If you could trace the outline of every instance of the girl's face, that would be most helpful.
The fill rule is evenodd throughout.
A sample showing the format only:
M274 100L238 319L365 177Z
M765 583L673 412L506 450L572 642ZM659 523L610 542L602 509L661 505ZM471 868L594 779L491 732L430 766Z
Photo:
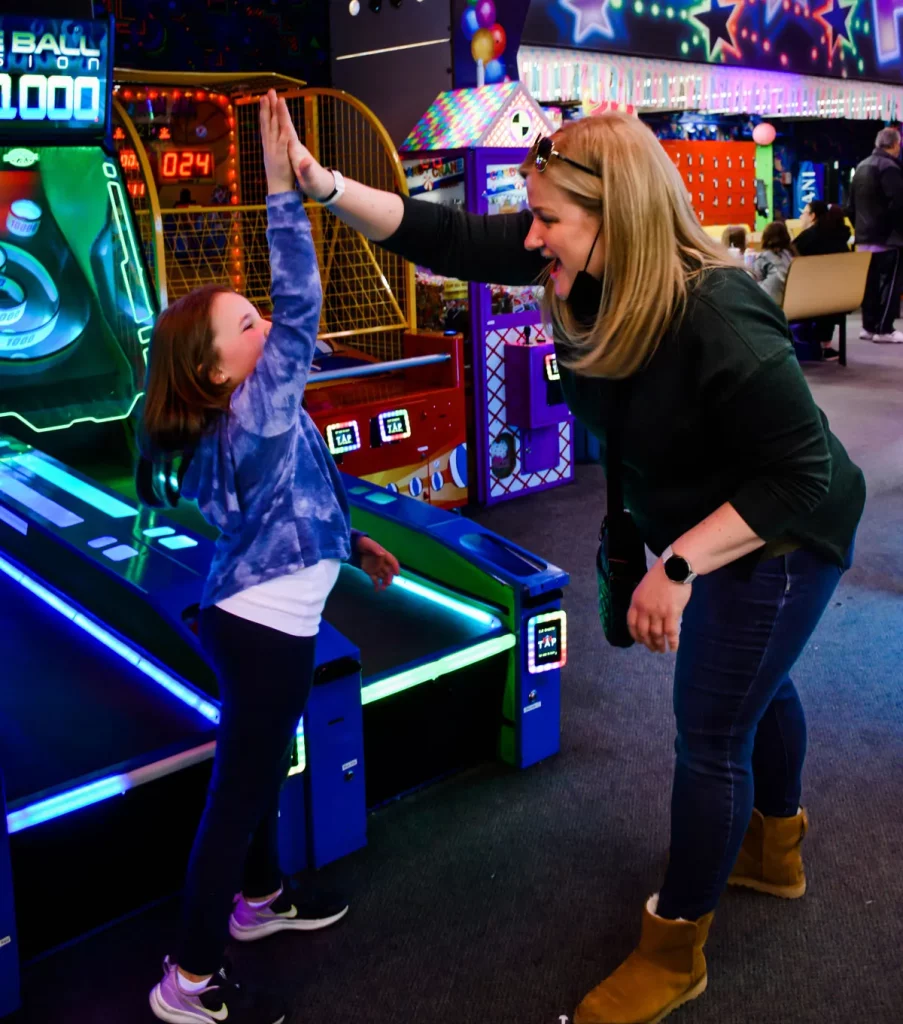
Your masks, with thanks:
M800 217L800 224L803 229L809 228L815 224L816 218L809 205L807 205Z
M527 176L526 185L533 222L524 244L527 249L539 250L553 261L550 275L554 285L555 294L561 299L567 299L577 273L585 268L596 278L601 279L605 263L605 240L601 234L592 247L602 220L567 198L563 192L542 174L532 170ZM587 259L592 248L592 256L587 267Z
M262 353L271 325L270 321L264 320L248 300L242 296L231 292L222 292L214 298L210 312L214 348L217 355L217 365L211 372L211 378L215 384L233 383L237 386L248 377L255 367Z

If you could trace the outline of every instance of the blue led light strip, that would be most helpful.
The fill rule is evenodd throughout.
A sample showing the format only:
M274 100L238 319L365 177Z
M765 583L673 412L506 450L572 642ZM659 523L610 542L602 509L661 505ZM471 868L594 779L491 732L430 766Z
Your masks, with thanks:
M219 723L219 710L216 705L198 695L189 687L145 658L130 646L116 637L110 632L83 614L31 577L0 557L0 570L103 644L116 654L184 703L214 723Z
M108 777L10 813L7 817L8 831L12 833L121 794L139 784L212 756L215 744L211 743L137 771ZM187 705L215 724L219 722L219 710L213 703L204 699L174 677L143 657L127 644L81 613L31 577L0 557L0 570L107 647L116 654Z
M10 812L7 817L8 832L12 834L94 804L122 795L132 789L209 759L214 755L215 742L211 741L205 744L131 771L106 777L43 800L38 801L26 807Z
M10 460L37 476L113 518L123 518L137 516L137 509L116 498L32 453L27 453Z

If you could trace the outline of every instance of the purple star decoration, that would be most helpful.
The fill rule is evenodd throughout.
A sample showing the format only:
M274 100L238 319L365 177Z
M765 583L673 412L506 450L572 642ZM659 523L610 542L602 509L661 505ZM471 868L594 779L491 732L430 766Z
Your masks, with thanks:
M608 15L607 10L609 0L560 0L560 5L575 16L575 23L573 31L573 43L581 43L595 32L609 39L614 38L614 31Z

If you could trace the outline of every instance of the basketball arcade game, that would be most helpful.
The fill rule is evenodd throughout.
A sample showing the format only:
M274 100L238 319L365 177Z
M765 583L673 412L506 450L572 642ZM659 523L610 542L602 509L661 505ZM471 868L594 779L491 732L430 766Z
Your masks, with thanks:
M234 286L266 313L270 310L264 174L257 135L257 96L271 86L283 93L308 147L327 161L338 137L357 139L352 151L335 158L347 169L351 160L361 181L391 190L404 183L396 155L381 126L364 106L334 90L301 89L302 83L274 75L179 74L118 69L114 137L147 248L155 254L159 293L174 299L197 285L213 281ZM343 470L418 499L451 509L467 502L463 351L453 338L416 330L411 297L412 277L399 258L380 250L312 203L308 207L321 270L324 296L319 346L306 399L310 413Z
M442 290L459 317L467 317L472 355L473 442L476 477L470 497L481 504L491 504L573 480L573 421L562 398L552 342L544 336L539 301L542 287L516 288L469 283L464 305L462 284L437 281L421 273L422 286ZM400 146L410 195L420 200L462 206L474 213L500 216L526 208L526 189L517 169L537 136L553 131L540 108L518 82L441 93ZM453 308L451 322L459 323Z

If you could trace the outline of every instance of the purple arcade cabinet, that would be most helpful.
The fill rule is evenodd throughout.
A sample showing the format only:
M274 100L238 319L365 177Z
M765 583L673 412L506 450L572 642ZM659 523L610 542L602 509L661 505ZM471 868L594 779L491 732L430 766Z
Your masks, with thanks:
M570 482L573 478L573 421L562 398L551 337L542 322L540 307L541 285L516 288L447 281L418 268L419 305L426 306L425 293L433 295L433 327L465 329L461 321L465 309L472 355L469 385L469 493L471 502L488 505ZM411 196L420 200L460 206L471 212L493 216L514 213L526 207L526 189L517 169L538 135L550 134L553 130L540 107L518 82L441 92L399 148Z

